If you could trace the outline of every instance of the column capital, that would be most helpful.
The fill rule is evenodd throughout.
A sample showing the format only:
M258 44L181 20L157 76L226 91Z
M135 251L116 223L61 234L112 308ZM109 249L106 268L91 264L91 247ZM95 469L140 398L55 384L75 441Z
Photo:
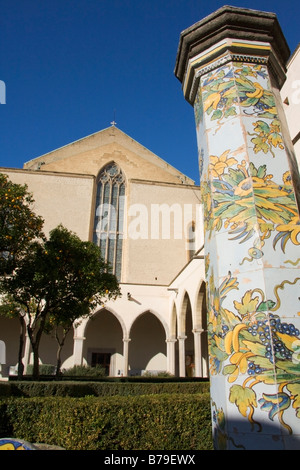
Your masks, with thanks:
M182 83L185 99L193 105L198 81L200 75L231 60L256 63L267 63L277 80L279 88L285 82L286 63L291 53L278 21L276 14L229 6L224 6L218 10L182 32L180 37L174 74Z
M186 339L188 337L185 335L180 335L176 338L180 341L181 339L181 341Z
M205 330L203 328L199 327L200 328L196 328L192 330L192 333L197 334L202 334Z

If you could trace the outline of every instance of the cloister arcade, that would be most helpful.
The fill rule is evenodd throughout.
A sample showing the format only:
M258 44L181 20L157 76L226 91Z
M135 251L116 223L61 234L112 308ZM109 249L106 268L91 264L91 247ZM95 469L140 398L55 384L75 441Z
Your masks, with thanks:
M202 282L196 299L191 300L188 291L184 291L180 302L171 301L170 313L166 315L162 312L150 308L139 312L132 318L127 320L117 311L117 301L113 307L106 306L96 311L92 317L83 321L75 331L74 340L74 364L87 364L92 365L101 364L105 367L107 375L113 376L124 375L140 375L146 372L153 373L168 372L173 375L183 377L187 376L208 377L208 359L207 346L205 284Z
M208 373L208 364L206 318L205 283L202 282L196 295L184 288L166 292L164 297L158 298L154 309L150 306L149 295L145 296L145 286L143 290L145 298L140 294L138 298L142 301L131 310L123 296L123 300L111 301L97 309L91 317L85 319L69 333L62 351L62 368L67 369L75 365L80 365L84 364L94 366L100 363L105 369L106 375L113 376L142 375L146 373L155 374L166 372L176 376L207 377ZM0 327L3 341L8 345L6 367L12 373L17 364L18 342L20 327L18 320L0 317ZM40 361L44 364L56 364L56 353L57 345L51 334L43 334L40 348ZM23 362L26 367L32 360L28 338L26 337Z

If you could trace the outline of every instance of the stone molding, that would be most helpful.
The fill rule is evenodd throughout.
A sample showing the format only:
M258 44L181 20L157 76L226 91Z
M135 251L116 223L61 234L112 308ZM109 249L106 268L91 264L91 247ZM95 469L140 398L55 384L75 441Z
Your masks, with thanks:
M198 67L196 64L190 73L189 82L184 90L186 100L193 105L198 88L200 78L204 75L230 62L236 62L257 64L268 65L269 71L272 76L277 78L278 85L281 87L285 79L285 74L282 70L278 69L278 63L275 56L270 49L270 55L268 56L251 55L243 53L232 53L228 51L222 56L206 65Z
M191 65L197 57L202 57L202 66L221 57L229 53L240 59L247 56L247 60L258 60L258 56L267 57L279 88L281 87L285 80L286 64L290 55L290 51L278 21L276 14L241 8L225 6L182 32L180 38L174 74L183 84L185 98L192 104L190 97L194 78L195 64ZM206 51L211 51L207 56ZM251 48L256 49L251 52Z

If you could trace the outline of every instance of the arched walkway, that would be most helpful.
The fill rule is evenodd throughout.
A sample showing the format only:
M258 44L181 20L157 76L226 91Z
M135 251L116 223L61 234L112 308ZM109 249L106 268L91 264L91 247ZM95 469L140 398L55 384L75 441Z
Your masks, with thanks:
M184 377L208 377L208 352L207 329L206 287L205 283L203 280L199 285L198 289L182 292L177 304L179 313L178 318L178 329L177 342L175 348L175 354L178 359L179 369L175 374ZM171 327L173 333L175 324L174 319L174 312L177 310L174 304L171 316Z
M131 328L130 333L129 360L129 371L130 375L139 375L146 371L153 373L167 370L166 334L164 327L158 318L151 312L147 311L136 318Z
M18 318L7 318L3 316L0 316L0 338L5 344L6 353L5 364L2 365L2 371L3 375L7 375L10 367L17 365L18 361L19 338L20 332L20 324Z
M179 374L181 377L190 376L190 377L194 376L194 346L193 331L192 311L191 304L189 296L186 291L183 298L182 305L180 310L179 325L178 339L179 357Z
M89 365L94 366L98 364L102 365L105 369L107 375L114 376L123 374L124 363L123 352L123 333L121 325L115 315L105 308L96 313L88 322L85 329L85 339L83 347L83 361Z
M41 363L46 364L50 364L57 365L57 354L58 344L55 338L55 333L50 331L50 334L43 334L41 340L39 351L39 356ZM75 329L71 328L66 337L64 345L61 352L61 369L67 369L72 366L70 359L72 357L73 349L73 344L74 330ZM63 335L60 329L58 329L60 338L62 338Z
M201 377L208 377L208 373L209 369L208 364L208 349L207 326L207 317L206 294L206 287L205 282L202 282L199 289L197 297L194 321L195 351L196 349L195 359L195 375Z

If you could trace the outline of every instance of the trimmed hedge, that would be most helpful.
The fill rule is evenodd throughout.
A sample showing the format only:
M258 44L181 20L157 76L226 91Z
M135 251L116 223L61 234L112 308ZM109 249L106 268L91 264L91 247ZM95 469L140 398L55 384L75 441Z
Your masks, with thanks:
M93 396L113 396L118 395L127 396L131 396L167 393L184 393L188 394L203 393L209 392L209 382L176 382L160 381L156 383L148 382L144 381L140 382L136 381L135 382L93 381L86 382L72 381L49 381L45 382L41 381L13 381L11 382L0 382L0 397L18 396L29 397L58 396L83 397L88 395Z
M17 437L32 442L46 442L47 444L58 445L69 450L213 450L212 442L210 396L207 392L203 393L186 394L182 393L130 396L87 397L83 398L66 397L0 398L0 437Z

